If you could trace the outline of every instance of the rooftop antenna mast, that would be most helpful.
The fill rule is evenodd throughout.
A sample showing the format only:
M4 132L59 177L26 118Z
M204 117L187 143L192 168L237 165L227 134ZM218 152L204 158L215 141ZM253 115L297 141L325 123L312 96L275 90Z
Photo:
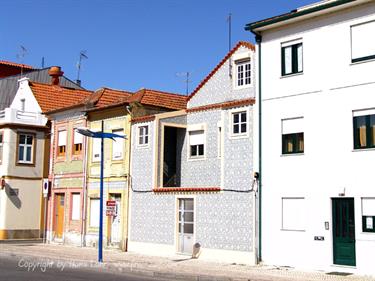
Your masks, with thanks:
M23 62L25 55L26 57L27 50L24 46L20 45L20 51L16 56L19 61L21 65L21 76L23 73Z
M81 67L82 61L82 59L88 59L88 58L87 54L86 56L87 50L82 50L81 52L80 50L79 62L78 60L77 67L77 81L76 79L77 84L81 85L80 74Z
M179 77L183 77L185 78L184 82L186 83L186 95L190 94L189 93L189 83L191 82L190 75L191 77L191 72L187 71L189 72L180 72L175 74Z
M227 18L228 26L228 53L231 50L232 46L231 38L232 28L232 15L230 12ZM232 78L232 60L230 56L229 61L229 77Z

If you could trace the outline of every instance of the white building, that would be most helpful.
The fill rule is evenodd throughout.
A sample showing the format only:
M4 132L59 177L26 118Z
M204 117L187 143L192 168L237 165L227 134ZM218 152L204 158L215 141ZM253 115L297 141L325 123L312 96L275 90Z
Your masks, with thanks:
M359 274L374 274L375 240L375 84L375 1L345 1L335 0L316 3L279 16L248 24L246 28L256 34L260 65L258 98L261 102L260 142L261 148L260 160L262 208L261 213L261 259L266 263L332 271L347 271Z

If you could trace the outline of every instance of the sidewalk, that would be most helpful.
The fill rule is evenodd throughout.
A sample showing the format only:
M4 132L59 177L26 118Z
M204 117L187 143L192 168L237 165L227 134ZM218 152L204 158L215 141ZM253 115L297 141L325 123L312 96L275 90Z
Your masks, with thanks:
M108 270L122 272L130 272L147 276L152 276L167 280L189 280L206 281L210 280L223 281L250 281L248 280L267 281L271 280L277 281L296 280L311 281L315 280L350 281L374 281L375 278L354 275L344 276L331 275L320 272L305 272L299 271L289 268L281 268L266 266L250 266L207 262L196 259L185 258L180 256L167 258L148 256L144 256L133 253L127 253L116 250L104 250L103 255L103 267ZM0 245L0 258L3 256L12 256L21 259L37 262L44 262L59 261L61 265L72 266L88 266L97 265L97 249L47 244L21 243L13 244L5 243Z

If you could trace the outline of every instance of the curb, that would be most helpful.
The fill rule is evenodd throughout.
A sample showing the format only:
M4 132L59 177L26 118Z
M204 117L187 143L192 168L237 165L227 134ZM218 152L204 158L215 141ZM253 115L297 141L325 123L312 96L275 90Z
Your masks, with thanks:
M0 239L0 244L15 244L32 243L43 243L43 239L41 238L33 238L29 239Z

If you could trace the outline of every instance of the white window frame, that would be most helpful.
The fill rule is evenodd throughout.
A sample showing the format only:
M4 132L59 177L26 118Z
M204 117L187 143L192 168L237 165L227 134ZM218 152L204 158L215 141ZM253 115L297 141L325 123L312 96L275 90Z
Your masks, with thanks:
M372 50L370 54L359 56L354 57L355 54L353 52L355 51L355 47L353 43L353 28L366 25L366 24L373 25L372 28L375 28L375 20L369 20L371 21L361 22L350 26L350 35L351 51L351 55L350 53L351 59L351 63L356 63L370 61L375 59L375 50ZM359 45L363 46L363 44L357 43ZM375 45L371 47L373 47L374 49ZM369 32L370 32L371 35L371 29Z
M229 131L230 132L229 135L231 139L243 138L247 138L249 137L249 133L250 127L249 125L250 111L248 107L244 107L242 108L238 108L230 110L229 109L228 115L229 113L229 122L230 126ZM244 133L238 132L240 133L234 133L234 131L233 129L235 124L234 123L234 115L236 114L243 113L241 112L246 112L246 132ZM241 124L241 123L242 122L238 123Z
M67 131L66 129L60 129L62 130L58 130L57 135L57 157L62 157L60 158L66 157L67 153L67 140L68 136ZM61 146L65 146L65 151L63 155L60 155L59 152L59 147ZM64 137L63 139L65 133L65 140ZM61 144L63 145L60 145Z
M188 150L187 157L188 161L205 160L207 155L207 133L206 124L195 124L193 125L189 125L187 130L188 146ZM194 132L197 131L203 131L203 155L194 156L190 156L191 152L190 141L190 132Z
M145 124L141 124L136 127L136 142L138 147L148 147L150 143L150 126ZM145 131L141 130L145 128L147 128L147 134L143 134L143 132ZM145 142L146 138L147 136L147 142ZM141 139L144 142L142 143L141 144ZM141 133L142 131L142 135Z
M100 162L101 158L101 138L91 138L91 146L92 162ZM98 156L94 156L97 154L98 154ZM97 150L99 151L96 151Z
M302 37L301 38L295 39L287 41L281 43L281 55L280 59L281 71L281 77L287 77L292 76L299 75L303 74L304 70L304 45ZM284 48L293 46L294 45L299 45L297 44L301 44L302 47L301 52L301 59L300 61L301 65L298 64L298 68L301 67L301 71L293 72L293 57L291 57L291 72L289 73L284 72L283 66L286 67L283 63L283 59L284 55L283 50ZM299 61L297 56L297 63ZM293 56L292 52L290 56Z
M95 198L91 197L90 200L90 217L89 224L90 228L99 228L99 223L100 225L99 218L99 211L100 213L99 206L100 202L99 198ZM97 202L94 205L93 207L93 202ZM95 217L95 222L94 220L93 222L93 218ZM96 209L96 212L92 212L95 210ZM96 215L95 216L93 214L96 213ZM97 208L93 208L94 207L95 207Z
M284 217L287 215L285 210L285 206L286 200L302 200L299 202L303 205L301 206L306 206L306 201L305 197L282 197L281 200L281 230L290 231L302 231L302 232L306 230L306 223L307 219L306 214L306 208L301 209L303 210L298 210L298 212L293 212L293 214L297 217L291 218L293 219ZM293 220L294 219L300 225L292 226L289 225L291 220Z
M125 149L124 148L124 143L125 143L123 138L114 138L116 139L112 141L112 160L118 161L124 159L124 153ZM124 136L124 129L120 128L118 129L114 129L113 128L112 133ZM116 156L115 153L118 152L120 153L120 156ZM118 150L118 151L115 150L119 149Z
M33 164L34 155L35 135L30 133L20 132L18 134L18 142L17 147L18 151L17 156L17 163L24 164ZM30 161L25 160L27 153L27 148L31 148L31 154ZM20 154L20 148L21 146L24 147L23 154L23 160L19 160ZM26 143L22 144L19 143L21 135L25 135L25 139ZM27 144L27 137L30 136L32 137L32 144Z
M252 84L252 66L250 58L248 58L244 59L235 61L235 76L234 78L235 88L246 88L251 86ZM241 79L239 77L239 68L242 67L243 67L243 75ZM246 79L248 78L250 79L250 83L246 84ZM250 77L246 77L246 73L249 72ZM241 85L239 85L239 83L240 79L243 84ZM249 70L246 69L247 66L249 66Z
M72 204L71 213L71 220L78 221L76 220L80 220L81 216L81 194L79 193L72 193L71 196L71 206Z

